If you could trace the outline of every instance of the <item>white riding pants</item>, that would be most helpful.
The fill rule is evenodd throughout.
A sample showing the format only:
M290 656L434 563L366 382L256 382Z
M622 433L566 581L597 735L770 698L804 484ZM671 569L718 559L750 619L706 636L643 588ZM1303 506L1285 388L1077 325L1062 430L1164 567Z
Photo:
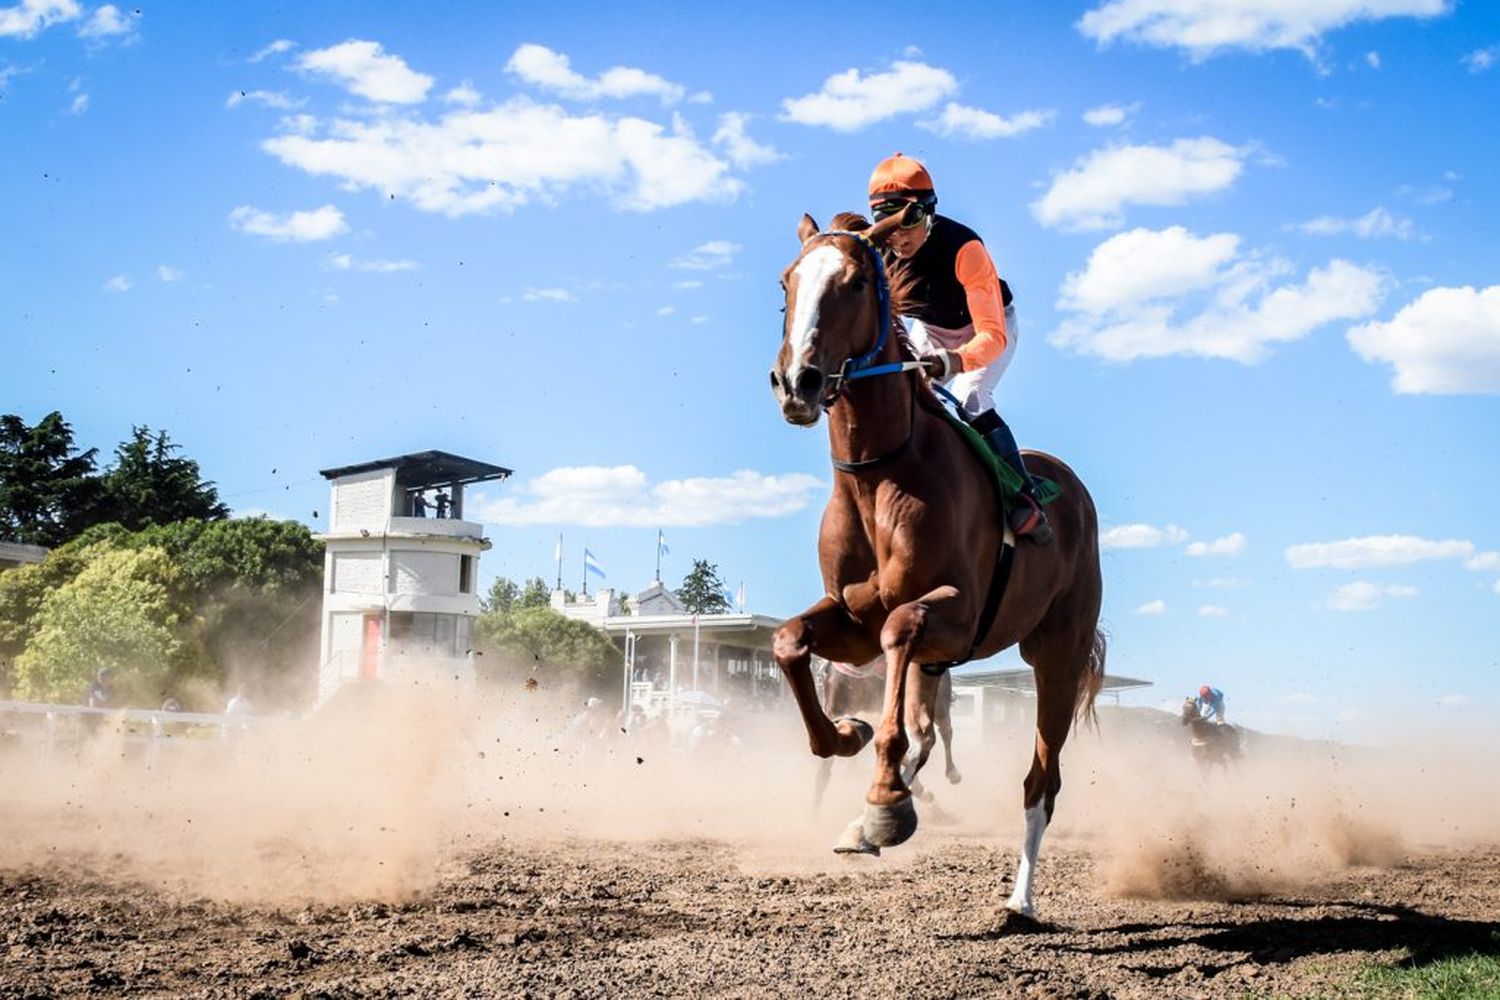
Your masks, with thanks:
M957 398L971 416L994 408L993 394L996 385L1010 364L1019 341L1019 327L1013 305L1005 307L1006 348L990 365L953 375L944 386ZM942 350L956 351L971 340L975 332L972 323L956 330L925 323L914 317L902 316L901 320L906 328L906 335L918 358Z

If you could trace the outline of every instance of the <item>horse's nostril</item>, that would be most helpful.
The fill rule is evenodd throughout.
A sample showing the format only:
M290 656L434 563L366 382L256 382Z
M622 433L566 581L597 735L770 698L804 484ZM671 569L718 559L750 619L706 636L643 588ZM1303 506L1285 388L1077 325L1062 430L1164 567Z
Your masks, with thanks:
M824 375L819 371L812 368L806 368L798 375L796 381L796 393L805 398L815 396L821 391L824 383Z
M773 392L783 390L783 385L779 373L776 369L772 369L769 374L770 381Z

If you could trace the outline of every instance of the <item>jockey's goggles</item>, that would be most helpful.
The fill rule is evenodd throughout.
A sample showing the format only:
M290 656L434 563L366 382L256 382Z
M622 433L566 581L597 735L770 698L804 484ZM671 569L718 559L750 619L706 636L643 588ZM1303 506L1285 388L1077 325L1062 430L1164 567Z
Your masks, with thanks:
M932 206L922 202L899 199L888 199L871 205L871 209L875 221L879 222L892 216L898 215L910 206L914 206L917 210L913 215L912 221L900 223L899 229L911 229L923 224L932 210Z

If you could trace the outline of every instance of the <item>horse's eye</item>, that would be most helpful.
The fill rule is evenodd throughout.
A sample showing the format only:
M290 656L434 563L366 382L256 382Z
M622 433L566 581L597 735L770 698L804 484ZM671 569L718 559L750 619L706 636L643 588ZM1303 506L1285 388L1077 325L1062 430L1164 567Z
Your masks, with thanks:
M865 276L861 275L855 278L851 284L852 290L856 292L861 292L866 288L867 280Z

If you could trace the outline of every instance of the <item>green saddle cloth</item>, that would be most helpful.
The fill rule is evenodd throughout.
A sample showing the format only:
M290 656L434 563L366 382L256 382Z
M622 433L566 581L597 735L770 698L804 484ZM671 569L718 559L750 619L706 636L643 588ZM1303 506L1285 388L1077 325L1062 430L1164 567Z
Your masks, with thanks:
M982 465L986 468L1000 495L1003 507L1008 510L1015 501L1022 483L1021 473L999 458L983 437L947 406L941 406L941 411L945 419L960 433ZM1047 478L1033 475L1038 500L1044 505L1049 504L1062 495L1062 489L1056 482Z

